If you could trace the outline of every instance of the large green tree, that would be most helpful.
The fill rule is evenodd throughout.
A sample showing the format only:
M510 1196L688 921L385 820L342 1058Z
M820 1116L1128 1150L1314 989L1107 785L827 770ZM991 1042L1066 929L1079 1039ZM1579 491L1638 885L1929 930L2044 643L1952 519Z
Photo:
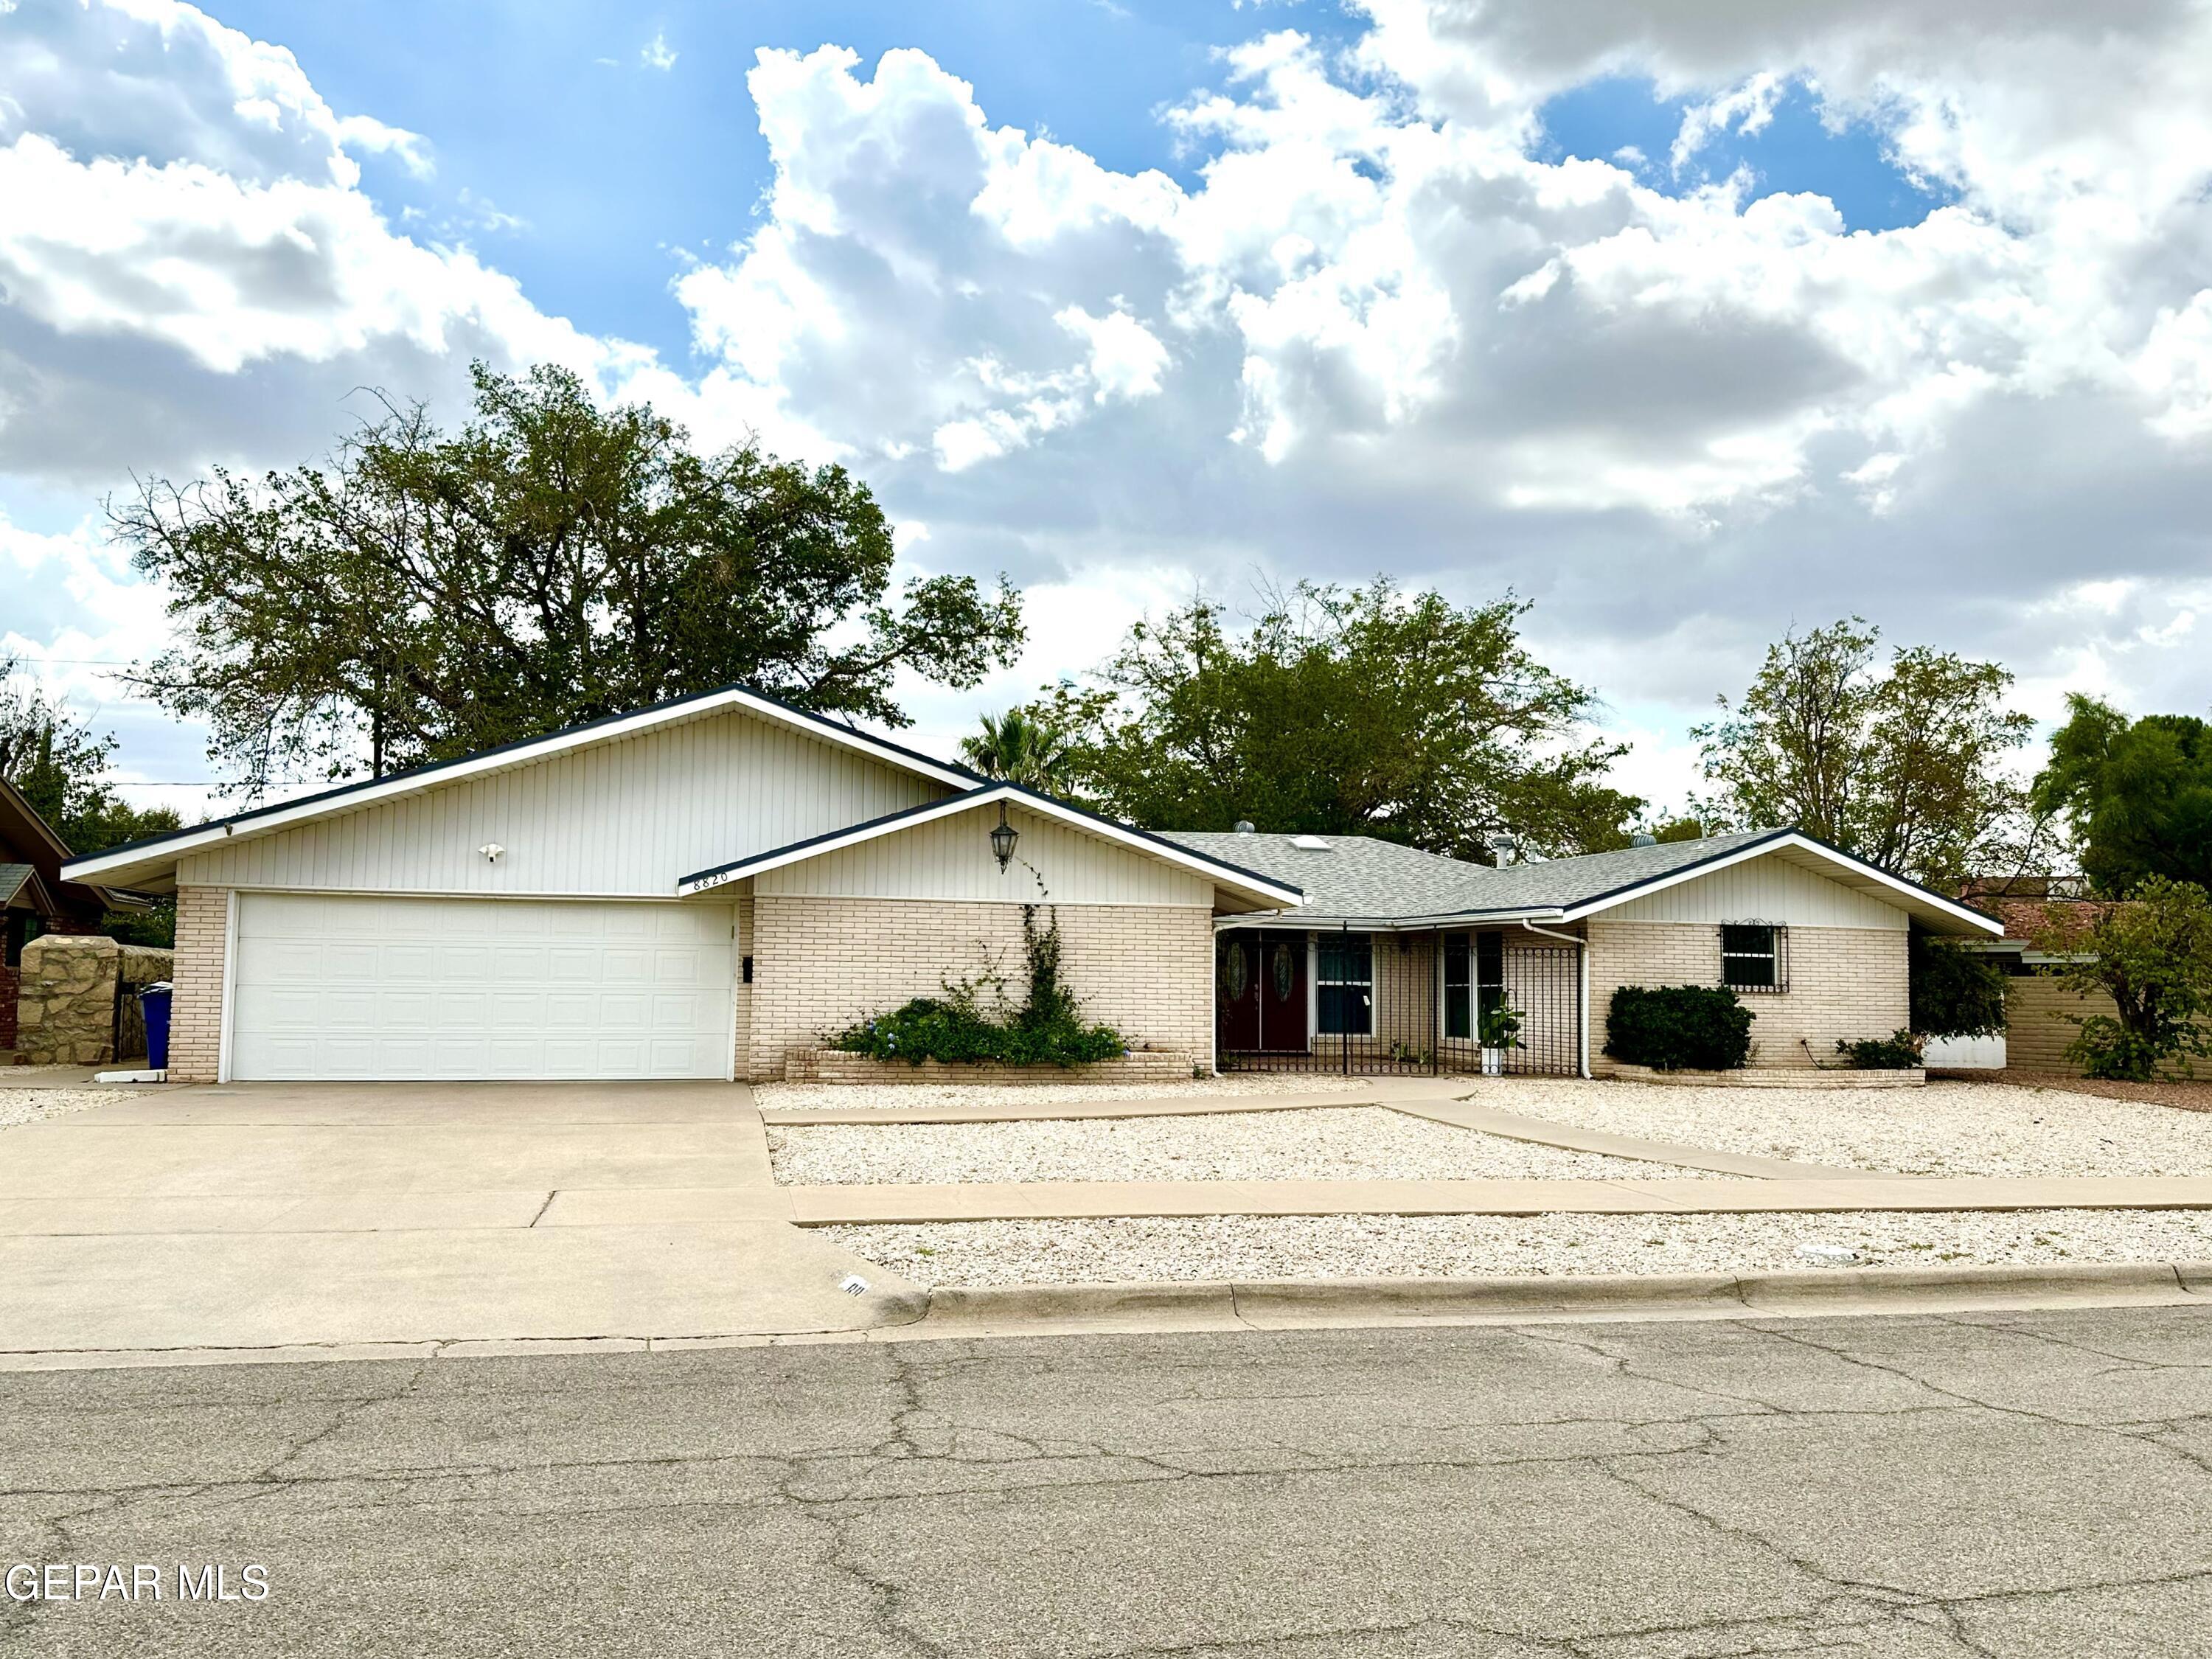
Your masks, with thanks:
M1071 735L1070 781L1108 811L1153 829L1220 830L1248 818L1267 831L1370 835L1456 856L1486 860L1492 838L1509 834L1530 850L1551 856L1620 843L1640 800L1607 787L1604 775L1623 747L1589 736L1594 695L1540 664L1518 638L1527 603L1510 596L1486 605L1459 609L1434 592L1407 593L1380 577L1361 588L1309 584L1274 595L1248 630L1231 630L1223 606L1200 598L1159 619L1139 623L1088 686L1062 684L1036 712Z
M1702 744L1704 775L1716 790L1696 804L1706 822L1733 829L1795 826L1894 873L1935 885L2025 857L2025 790L2005 763L2033 732L2033 717L2004 706L2013 677L2002 667L1923 647L1895 647L1881 660L1879 630L1853 617L1801 635L1793 630L1769 650L1760 671L1740 701L1720 700L1722 717L1691 730Z
M2193 716L2155 714L2134 720L2102 702L2076 694L2069 697L2069 718L2053 735L2048 764L2034 781L2033 797L2039 810L2064 817L2074 832L2082 870L2101 892L2116 896L2130 892L2152 875L2212 889L2212 725Z
M440 430L421 407L392 407L340 445L330 461L250 482L222 471L182 485L155 480L110 514L141 571L167 586L183 643L141 671L143 686L176 714L211 723L211 753L251 787L283 775L377 775L735 681L817 712L906 725L892 687L900 673L963 688L1012 659L1023 637L1018 594L964 577L915 578L893 593L893 541L884 516L865 485L836 465L808 469L744 445L710 455L696 453L682 428L642 404L603 408L573 373L544 366L515 379L476 366L474 416L456 432Z

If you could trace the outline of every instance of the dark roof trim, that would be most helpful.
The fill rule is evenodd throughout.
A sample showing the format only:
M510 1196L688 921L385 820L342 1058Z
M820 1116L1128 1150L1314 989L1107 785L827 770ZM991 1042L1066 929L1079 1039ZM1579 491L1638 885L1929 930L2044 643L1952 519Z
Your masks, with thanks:
M1895 886L1919 894L1942 908L1965 912L1994 923L2001 920L1982 909L1874 865L1866 860L1791 825L1755 835L1707 856L1572 902L1565 908L1578 912L1608 906L1612 901L1655 885L1673 884L1695 872L1715 864L1740 861L1760 849L1785 842L1802 842Z
M1074 803L1018 784L994 781L961 793L901 810L761 852L678 878L678 890L740 876L747 868L775 861L786 861L811 848L864 839L910 819L949 815L996 799L1031 801L1054 813L1091 823L1118 836L1150 844L1176 864L1195 863L1252 884L1263 891L1303 895L1297 886L1091 811Z

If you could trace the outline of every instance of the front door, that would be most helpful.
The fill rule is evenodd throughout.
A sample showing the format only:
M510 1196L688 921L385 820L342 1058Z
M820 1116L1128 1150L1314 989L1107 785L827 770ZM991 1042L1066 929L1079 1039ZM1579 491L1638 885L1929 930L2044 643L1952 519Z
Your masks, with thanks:
M1308 980L1305 936L1297 933L1243 931L1221 935L1217 945L1217 986L1219 1048L1227 1053L1306 1053L1309 1048Z
M1217 976L1218 1047L1225 1053L1254 1053L1261 1048L1261 949L1257 934L1248 932L1223 933L1217 939Z

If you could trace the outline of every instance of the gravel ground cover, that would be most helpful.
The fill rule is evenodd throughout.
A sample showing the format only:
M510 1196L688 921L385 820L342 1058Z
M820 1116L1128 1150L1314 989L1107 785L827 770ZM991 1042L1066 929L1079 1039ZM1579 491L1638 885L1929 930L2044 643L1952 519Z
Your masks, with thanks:
M2212 1174L2212 1118L2139 1102L2105 1100L2069 1091L1982 1084L1937 1083L1921 1089L1804 1091L1508 1079L1487 1082L1471 1097L1478 1103L1554 1121L1735 1152L1911 1175L1992 1176L2191 1176Z
M767 1109L850 1110L1014 1104L1042 1104L1060 1100L1204 1098L1260 1095L1357 1092L1371 1087L1376 1079L1324 1075L1248 1073L1188 1081L1115 1085L1079 1084L988 1085L902 1084L876 1085L768 1084L752 1085L756 1105Z
M27 1088L0 1091L0 1129L49 1120L143 1091L109 1088Z
M2061 1073L2041 1073L2008 1069L1972 1073L1951 1071L1930 1073L1954 1081L1996 1083L2057 1091L2084 1096L2142 1103L2187 1111L2212 1112L2212 1079L2181 1079L2144 1083L2087 1079Z
M1705 1176L1706 1171L1523 1143L1421 1120L1372 1105L1251 1114L976 1124L851 1125L771 1128L769 1141L778 1180L787 1184L949 1183L1038 1181L1513 1178L1607 1178Z
M2201 1212L2060 1210L2004 1212L1847 1212L1814 1217L1776 1215L1285 1218L1243 1216L833 1226L818 1230L829 1239L921 1285L1355 1277L1440 1277L1770 1271L1814 1267L1798 1254L1801 1244L1840 1246L1858 1251L1863 1266L2212 1260L2212 1216Z

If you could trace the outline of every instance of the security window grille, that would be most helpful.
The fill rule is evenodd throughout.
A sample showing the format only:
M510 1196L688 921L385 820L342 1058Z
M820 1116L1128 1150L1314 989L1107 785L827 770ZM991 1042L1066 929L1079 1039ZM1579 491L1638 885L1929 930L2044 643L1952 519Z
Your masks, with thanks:
M1786 927L1773 923L1723 923L1720 928L1723 985L1741 992L1775 994L1788 990Z
M1322 934L1317 945L1317 1031L1325 1035L1367 1036L1372 1033L1373 997L1373 959L1370 937L1364 933Z

